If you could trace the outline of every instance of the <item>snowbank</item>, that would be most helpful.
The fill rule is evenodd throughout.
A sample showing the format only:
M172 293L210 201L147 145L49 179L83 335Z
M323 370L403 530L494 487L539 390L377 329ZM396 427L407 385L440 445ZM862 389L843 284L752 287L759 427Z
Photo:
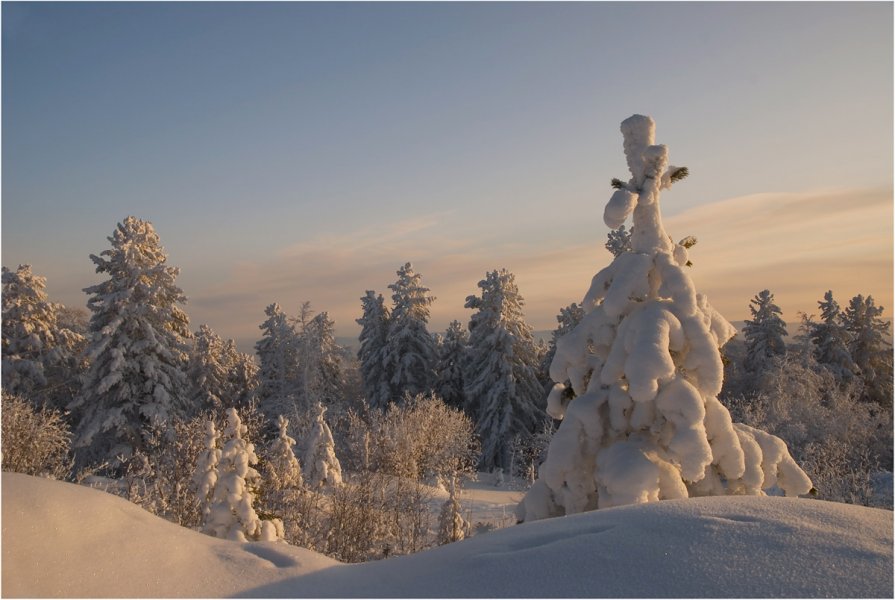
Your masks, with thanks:
M505 529L415 555L359 565L344 565L309 551L280 544L227 542L180 528L111 495L69 484L6 473L2 475L2 596L129 597L218 597L232 595L258 597L880 597L893 596L893 512L811 500L765 497L712 497L627 506L539 521Z

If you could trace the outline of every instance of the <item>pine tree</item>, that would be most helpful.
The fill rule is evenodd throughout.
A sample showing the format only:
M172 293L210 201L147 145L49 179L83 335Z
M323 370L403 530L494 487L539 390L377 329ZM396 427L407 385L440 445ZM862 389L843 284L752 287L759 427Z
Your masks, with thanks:
M808 336L814 347L814 356L818 363L825 366L839 379L845 381L851 381L859 371L849 352L850 335L841 324L842 315L839 305L834 299L831 291L827 291L823 301L818 302L821 313L819 322L808 321L806 328Z
M543 390L537 378L537 355L530 327L523 320L522 307L524 303L516 285L513 274L504 269L488 273L478 284L482 291L482 296L468 296L465 307L478 311L472 315L469 326L470 335L468 359L465 380L466 411L475 419L478 434L482 441L481 469L509 468L511 460L511 443L517 432L534 432L543 419L543 412L539 405L542 399Z
M468 333L459 321L454 320L449 325L438 349L437 375L435 390L437 395L449 406L456 408L461 408L465 405L464 384L464 370L468 345Z
M743 332L746 343L746 354L745 365L748 370L753 372L762 370L773 357L785 355L786 347L783 337L787 336L786 326L780 315L782 310L773 302L774 296L767 290L763 290L751 300L749 308L752 316L752 320L746 320Z
M622 253L630 251L631 247L631 231L626 231L625 226L622 225L617 228L609 231L605 248L615 257L619 257Z
M305 480L310 487L317 488L325 486L334 487L341 485L342 481L341 466L335 454L335 447L331 431L324 418L326 407L318 402L315 420L309 436L304 457Z
M203 324L195 334L193 349L191 353L188 371L193 387L191 406L194 411L210 410L217 411L230 406L230 392L229 371L224 352L224 344L220 337L208 326Z
M82 414L76 434L76 447L82 449L82 459L109 458L115 465L117 455L126 455L143 446L143 430L153 421L164 422L187 413L189 388L185 373L190 334L188 316L178 305L186 302L186 297L175 283L179 270L166 264L167 256L151 223L129 216L117 228L109 240L112 248L92 257L97 273L108 274L108 280L84 290L90 297L87 305L92 314L89 327L91 338L86 352L90 367L85 377L81 393L71 406Z
M890 322L882 320L883 307L876 307L872 295L865 298L860 294L852 298L841 317L841 324L850 335L849 349L852 358L860 371L865 387L864 397L887 408L892 408L892 359L891 344L886 339L890 333Z
M244 439L247 428L242 423L235 409L231 408L227 412L228 424L223 436L224 440L216 470L217 476L202 531L213 536L240 542L253 541L273 541L283 536L283 524L277 520L262 522L254 509L255 489L260 481L260 475L253 467L258 461L253 444ZM206 488L202 485L200 491Z
M436 358L434 342L427 329L429 314L429 307L435 298L428 295L429 289L422 286L421 275L415 273L411 264L407 263L397 271L398 281L388 286L393 292L393 306L388 333L386 351L384 358L386 371L391 374L392 399L428 393L434 384Z
M550 374L556 383L548 399L548 414L563 421L554 435L537 479L517 509L518 520L527 521L599 508L700 495L757 494L776 485L790 495L807 493L812 485L780 439L751 427L733 423L726 408L717 400L724 376L719 347L732 337L735 329L695 289L685 269L689 257L686 246L673 243L662 227L658 195L680 178L680 168L667 166L667 146L654 144L654 121L638 114L622 122L625 152L632 179L618 185L603 214L608 227L619 227L633 211L632 247L595 276L582 304L585 316L571 332L558 339Z
M327 311L318 314L304 324L299 337L299 362L302 379L303 405L306 409L310 408L312 398L319 400L328 406L333 406L341 400L343 381L341 363L341 348L335 343L335 323L328 316Z
M377 295L373 290L367 290L365 296L361 298L363 310L363 316L355 321L363 327L359 336L360 346L357 354L360 365L365 397L370 407L385 408L392 399L391 382L391 374L388 370L386 362L388 332L390 316L382 295Z
M258 327L263 330L263 337L255 345L260 365L258 374L259 386L258 393L259 407L269 421L273 421L280 415L288 415L296 422L300 422L303 412L299 409L298 370L298 359L297 355L298 337L286 314L282 311L277 303L268 306L265 310L268 319Z
M82 369L80 354L85 342L85 338L60 324L59 315L65 309L62 305L50 302L45 291L46 279L32 273L31 265L20 265L15 272L2 267L2 357L3 387L7 392L29 398L36 405L48 404L56 408L64 408L78 391L78 377Z

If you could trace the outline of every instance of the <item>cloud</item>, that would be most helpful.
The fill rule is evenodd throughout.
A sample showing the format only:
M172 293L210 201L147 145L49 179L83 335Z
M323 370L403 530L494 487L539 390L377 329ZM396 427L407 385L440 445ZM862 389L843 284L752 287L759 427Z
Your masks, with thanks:
M600 220L602 211L594 207L592 239L574 239L564 228L544 224L542 235L520 235L511 222L493 224L461 221L451 212L417 216L386 226L370 225L359 230L326 234L287 247L267 262L242 262L234 266L223 282L192 293L189 308L196 323L207 322L226 336L236 336L245 350L257 339L265 305L275 301L293 315L305 299L334 318L340 335L355 335L359 329L353 320L360 316L360 297L370 288L390 299L387 285L395 281L397 267L410 260L437 299L432 308L431 331L442 330L452 318L467 322L470 312L463 308L466 296L478 293L477 283L488 270L506 268L513 272L526 303L526 319L537 329L553 329L558 308L582 299L594 274L611 260L603 246L606 230ZM729 199L681 213L665 220L666 229L675 239L694 234L700 241L690 252L694 264L691 273L698 287L729 320L748 318L748 300L764 287L773 291L787 321L797 321L796 311L812 311L827 288L843 303L856 293L871 294L890 312L892 308L892 199L888 190L842 190L784 194L762 194Z

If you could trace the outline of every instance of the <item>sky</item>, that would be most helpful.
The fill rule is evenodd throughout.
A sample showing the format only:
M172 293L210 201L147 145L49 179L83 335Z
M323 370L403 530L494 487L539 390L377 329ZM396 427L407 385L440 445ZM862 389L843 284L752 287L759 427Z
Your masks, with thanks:
M304 300L334 318L339 336L357 335L363 293L370 288L388 297L399 266L411 261L435 297L429 330L442 331L452 319L469 322L464 302L487 272L504 267L515 273L528 323L538 330L554 329L559 308L582 299L593 275L610 261L602 215L613 177L628 179L618 123L633 113L649 114L657 121L657 142L669 145L671 164L689 166L691 175L661 197L666 228L675 239L696 235L691 276L717 309L733 322L747 318L750 298L770 288L787 321L795 322L831 289L842 305L854 294L872 295L890 317L893 306L893 4L885 2L713 3L432 3L2 2L2 265L28 264L46 278L51 299L77 308L87 305L83 288L101 281L89 257L110 247L106 238L128 214L152 221L179 276L194 330L204 322L248 352L258 338L265 307L274 301L294 316Z

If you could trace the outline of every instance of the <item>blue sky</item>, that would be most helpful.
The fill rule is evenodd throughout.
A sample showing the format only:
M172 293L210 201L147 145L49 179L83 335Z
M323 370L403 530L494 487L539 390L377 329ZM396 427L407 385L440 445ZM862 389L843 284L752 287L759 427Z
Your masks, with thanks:
M364 289L386 292L400 264L411 260L436 296L431 329L442 330L451 318L469 319L462 302L488 270L505 267L516 273L531 325L551 329L559 307L581 299L593 274L608 262L602 213L612 177L627 178L618 123L633 112L649 114L657 120L657 142L669 144L672 164L687 164L693 175L662 198L671 236L696 235L694 280L731 321L746 318L749 297L769 286L790 321L830 289L843 301L855 293L871 294L892 313L893 17L891 3L29 3L2 3L2 262L9 267L28 262L45 277L53 299L78 307L87 301L80 289L97 281L88 254L103 251L115 224L130 213L153 222L180 276L194 327L203 322L250 348L267 303L276 301L293 314L304 299L335 317L340 335L354 335Z

